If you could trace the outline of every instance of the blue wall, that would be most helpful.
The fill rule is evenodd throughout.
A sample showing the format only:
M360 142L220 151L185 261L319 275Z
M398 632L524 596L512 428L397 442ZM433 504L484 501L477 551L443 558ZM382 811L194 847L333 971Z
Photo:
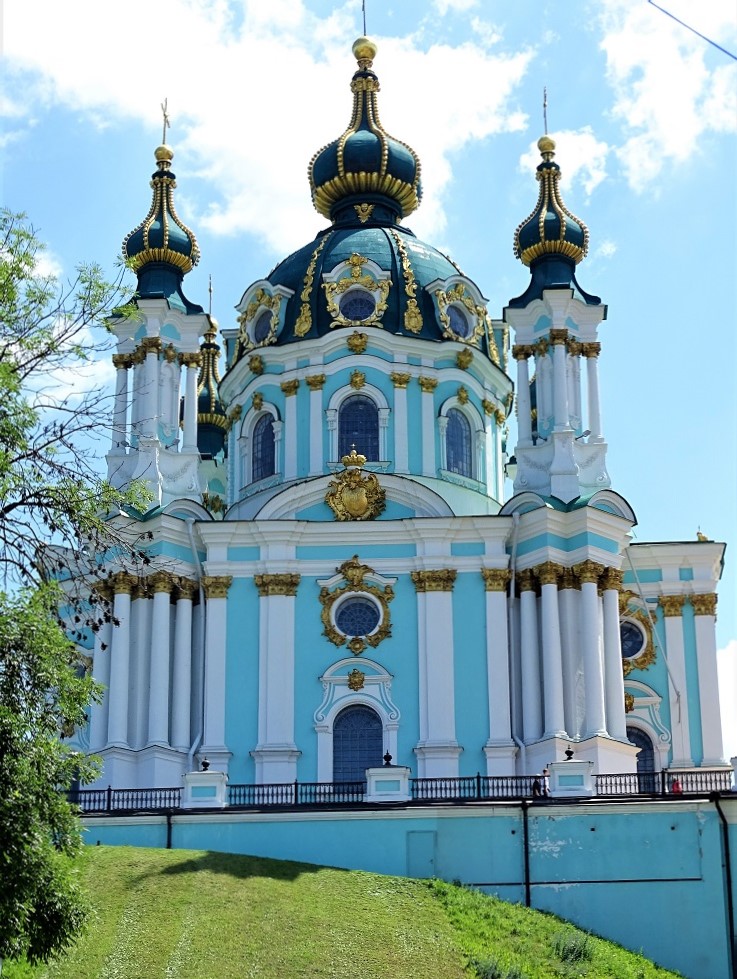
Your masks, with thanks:
M712 801L662 801L654 802L598 802L531 805L528 810L530 906L556 914L643 954L691 979L730 979L728 917L723 866L722 825ZM295 860L404 876L456 879L517 903L525 900L524 811L519 803L486 805L316 812L247 813L221 812L173 815L170 835L173 847L213 850ZM87 817L87 843L164 847L167 833L166 817ZM737 799L721 799L729 820L737 821ZM737 827L731 825L732 864L737 847Z

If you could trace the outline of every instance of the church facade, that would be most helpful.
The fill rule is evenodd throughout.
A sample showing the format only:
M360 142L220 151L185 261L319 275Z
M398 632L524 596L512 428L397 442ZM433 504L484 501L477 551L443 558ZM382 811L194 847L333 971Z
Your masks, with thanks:
M312 202L329 223L314 239L246 288L237 306L237 327L223 329L183 292L184 277L200 257L195 237L175 213L171 148L157 148L151 211L123 244L138 279L135 320L115 318L117 386L108 478L119 487L138 479L150 492L148 512L111 517L134 536L149 535L146 573L120 560L97 590L114 614L93 637L93 672L107 690L79 744L104 758L100 786L175 786L204 759L235 783L356 782L386 754L421 778L537 773L569 749L603 773L724 766L716 670L715 614L724 545L709 541L632 544L635 511L611 486L599 403L598 360L605 355L605 305L578 285L577 268L588 250L588 230L562 201L553 140L541 138L538 202L514 234L515 254L528 270L524 291L493 318L481 290L449 257L417 239L404 223L421 201L420 162L412 148L385 133L379 118L373 43L356 41L351 119L343 135L315 154L309 168Z

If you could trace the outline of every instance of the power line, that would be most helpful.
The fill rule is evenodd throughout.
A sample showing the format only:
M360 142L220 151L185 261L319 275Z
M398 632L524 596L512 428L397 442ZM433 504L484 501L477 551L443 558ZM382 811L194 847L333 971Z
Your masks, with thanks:
M702 34L667 10L661 7L651 0L647 2L699 37L732 59L737 61L737 56L719 45L714 41Z

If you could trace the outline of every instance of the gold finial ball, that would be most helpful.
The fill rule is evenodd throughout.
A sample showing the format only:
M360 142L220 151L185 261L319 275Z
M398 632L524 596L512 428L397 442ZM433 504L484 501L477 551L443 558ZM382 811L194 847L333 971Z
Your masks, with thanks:
M368 62L372 62L377 52L377 45L367 37L361 35L353 44L352 51L359 63L363 61Z
M537 145L539 150L544 157L547 153L553 155L556 147L556 143L551 137L546 134L539 139Z
M174 154L173 150L167 144L162 144L156 148L154 155L157 163L164 162L171 162Z

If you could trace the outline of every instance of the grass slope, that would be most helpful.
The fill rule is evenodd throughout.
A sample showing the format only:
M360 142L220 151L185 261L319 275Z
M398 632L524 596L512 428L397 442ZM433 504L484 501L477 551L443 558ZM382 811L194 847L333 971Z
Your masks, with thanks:
M585 934L555 918L438 881L424 882L294 863L214 853L97 847L87 850L81 868L95 908L90 926L69 957L42 968L6 962L2 979L267 979L302 977L377 979L546 979L553 977L600 979L665 979L674 975L631 953Z

